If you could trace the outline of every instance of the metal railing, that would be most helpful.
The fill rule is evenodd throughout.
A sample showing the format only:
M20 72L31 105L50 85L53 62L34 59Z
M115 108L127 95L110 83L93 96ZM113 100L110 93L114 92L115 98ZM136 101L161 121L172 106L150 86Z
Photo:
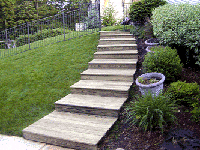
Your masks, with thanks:
M15 55L26 51L58 42L67 40L78 37L101 30L100 9L100 1L96 0L95 3L89 2L91 3L78 3L75 5L70 6L67 10L62 10L59 14L38 20L30 22L25 23L9 29L0 32L0 58L3 58L9 56Z

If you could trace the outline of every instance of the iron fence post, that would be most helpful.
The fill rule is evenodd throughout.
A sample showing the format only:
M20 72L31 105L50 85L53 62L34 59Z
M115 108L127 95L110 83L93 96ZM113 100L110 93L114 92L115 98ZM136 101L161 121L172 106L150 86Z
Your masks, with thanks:
M6 37L6 42L8 37L7 36L7 29L5 29Z
M98 4L99 14L99 31L101 31L101 24L100 11L100 0L98 0Z
M125 21L125 17L124 6L125 6L124 1L122 1L123 7L123 23ZM124 24L124 32L125 30L125 22Z
M62 14L63 18L63 22L64 34L64 41L66 41L65 38L65 24L64 15L64 11Z
M29 23L27 22L28 35L28 38L29 50L31 49L30 46L30 41L29 28Z

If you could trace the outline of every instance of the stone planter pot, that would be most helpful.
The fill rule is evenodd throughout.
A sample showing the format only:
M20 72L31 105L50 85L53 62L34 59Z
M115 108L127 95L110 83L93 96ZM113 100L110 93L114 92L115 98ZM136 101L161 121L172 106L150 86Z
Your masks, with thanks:
M153 45L155 46L147 46L147 48L145 50L148 52L153 52L154 54L154 51L151 51L151 48L154 47L158 47L158 45ZM166 46L161 46L164 48Z
M157 72L153 73L147 73L143 74L140 76L139 77L143 77L144 80L145 78L148 79L155 78L160 79L160 81L155 83L153 83L146 85L138 82L138 78L136 80L136 85L139 86L139 90L143 96L144 94L145 96L145 91L147 94L149 90L154 96L155 93L155 96L158 96L159 94L163 89L163 84L165 80L165 76L163 74L159 73L155 73Z
M147 45L150 46L159 45L159 41L155 38L152 38L145 41L146 46ZM155 43L155 41L156 41L156 42Z

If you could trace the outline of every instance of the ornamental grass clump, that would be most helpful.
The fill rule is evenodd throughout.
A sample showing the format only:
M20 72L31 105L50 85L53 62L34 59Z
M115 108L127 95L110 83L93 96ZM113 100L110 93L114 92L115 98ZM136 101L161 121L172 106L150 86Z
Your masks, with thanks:
M155 130L158 126L161 130L163 134L163 132L164 126L169 124L172 123L176 123L176 118L174 114L174 112L177 112L177 109L174 103L169 101L169 97L168 96L161 93L156 97L153 98L151 93L150 92L142 96L136 95L135 98L135 102L131 102L130 105L127 106L126 109L128 115L127 122L130 121L131 125L135 125L142 128L144 131L151 130L149 131Z
M152 50L155 53L150 52L145 55L145 58L143 63L144 73L147 73L156 72L164 74L166 78L166 81L175 81L179 76L182 71L182 66L181 61L175 49L171 49L171 48L167 46L165 47L153 47Z
M189 64L194 63L198 64L200 67L200 37L199 39L200 31L200 4L192 5L187 3L185 4L169 4L155 8L155 9L152 13L151 22L153 26L153 32L156 37L159 38L161 44L164 45L168 45L177 49L182 61L185 65Z

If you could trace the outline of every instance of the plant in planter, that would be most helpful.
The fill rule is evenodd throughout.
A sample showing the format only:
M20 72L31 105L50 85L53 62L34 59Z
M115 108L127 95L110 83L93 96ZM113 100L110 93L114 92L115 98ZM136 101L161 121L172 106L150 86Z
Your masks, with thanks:
M161 80L159 79L153 78L149 79L141 77L139 77L138 80L138 82L146 85L153 83L159 82Z
M159 73L155 73L157 72L153 73L149 73L143 74L136 79L136 85L139 86L139 89L142 95L144 95L149 91L154 95L158 96L161 91L162 91L163 87L163 83L165 80L165 76L163 74Z

